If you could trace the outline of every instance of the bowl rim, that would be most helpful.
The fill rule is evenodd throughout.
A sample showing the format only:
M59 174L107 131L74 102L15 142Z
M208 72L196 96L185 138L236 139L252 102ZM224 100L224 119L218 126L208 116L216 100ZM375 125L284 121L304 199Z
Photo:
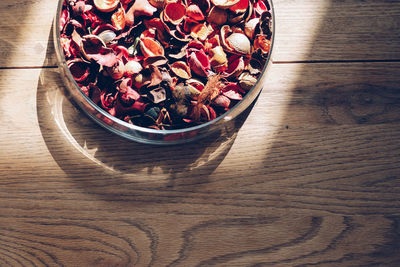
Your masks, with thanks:
M73 77L67 65L66 59L62 48L60 39L61 35L59 30L60 26L60 19L63 5L66 0L59 0L57 9L57 13L54 19L53 36L58 66L59 68L63 68L68 79L74 86L76 91L81 95L90 106L103 116L116 123L121 124L130 130L159 135L166 135L186 133L199 130L218 123L223 119L228 121L237 117L242 112L240 112L234 116L228 116L240 107L250 96L252 91L256 90L260 82L264 82L262 78L266 75L268 67L269 67L275 41L275 34L276 30L275 23L275 14L273 0L266 0L269 4L272 17L272 31L270 51L268 55L260 75L256 82L251 89L247 91L246 95L233 107L219 116L212 120L198 125L185 128L166 130L158 130L131 124L113 116L96 104L87 96L83 92ZM101 126L113 131L125 137L129 138L129 134L106 124L85 110L84 110L93 120Z

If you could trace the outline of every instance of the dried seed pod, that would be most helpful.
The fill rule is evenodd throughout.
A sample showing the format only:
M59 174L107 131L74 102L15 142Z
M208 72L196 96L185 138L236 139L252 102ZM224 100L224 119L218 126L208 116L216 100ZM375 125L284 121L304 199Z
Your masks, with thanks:
M255 33L256 28L260 21L261 20L257 17L252 19L247 22L246 22L244 31L245 31L246 36L252 40L254 39Z
M259 49L261 50L263 54L268 54L270 50L271 46L271 41L264 35L258 35L254 41L254 48L255 50Z
M164 56L164 50L160 43L156 40L152 38L146 37L140 39L140 48L145 58L148 57L160 56Z
M163 17L164 21L169 22L175 25L178 25L184 18L186 14L186 7L181 3L168 3L165 7L163 13Z
M106 45L102 39L98 36L94 35L84 35L80 43L80 49L82 54L86 59L90 60L90 54L98 54L102 47L106 47Z
M191 70L197 74L201 76L205 77L208 75L208 71L210 68L210 64L209 60L207 56L202 49L198 51L194 51L190 53L188 57L188 62Z
M150 4L158 9L160 9L164 7L165 1L166 0L149 0L149 2Z
M226 40L226 41L228 44L233 50L233 52L241 54L250 54L251 50L251 45L249 40L246 35L245 35L241 33L232 33Z
M226 96L221 94L222 95L218 95L213 101L213 103L214 105L222 107L227 108L230 106L231 102L231 100L227 97Z
M204 84L198 80L196 79L190 79L186 81L186 87L188 88L191 98L197 100L197 98L200 94L201 92L204 88Z
M111 21L113 26L118 30L123 30L125 27L126 23L125 12L124 8L120 7L111 17Z
M194 4L190 4L186 9L186 15L191 18L197 21L201 21L205 19L205 17L202 11L199 6L198 6Z
M209 16L208 14L207 20L210 24L211 23L218 25L222 25L225 24L228 18L228 14L227 14L226 10L220 8L215 6L213 6L210 11Z
M93 0L93 2L95 6L99 11L104 12L111 12L115 10L118 6L120 2L119 0Z
M243 96L245 93L240 86L235 83L229 83L223 87L222 90L222 94L232 100L234 100L238 101L242 100Z
M249 73L247 72L245 72L241 74L238 79L239 79L239 84L241 88L247 91L251 89L256 83L257 82L257 78Z
M156 104L157 104L166 100L167 98L167 94L164 88L163 87L159 87L150 91L148 96L151 101Z
M233 55L229 58L228 63L228 67L224 74L225 77L234 77L238 76L244 71L245 67L245 65L243 57L237 55Z
M106 70L109 75L114 79L117 80L122 78L125 72L125 68L124 64L120 59L114 66L110 67L106 67Z
M157 11L157 8L156 8L149 3L148 0L135 0L135 1L131 8L126 12L126 17L125 15L126 21L126 25L130 27L131 26L133 26L134 22L135 15L144 15L149 16L153 15L153 13Z
M223 9L227 9L232 7L237 4L240 0L211 0L212 3L216 6Z
M188 79L191 78L191 72L189 67L185 62L181 61L175 61L170 67L172 72L179 77L184 79Z
M216 47L211 49L210 53L212 57L210 61L211 67L217 72L221 72L226 70L228 61L226 54L221 46L216 46Z
M87 35L82 38L80 48L81 54L88 60L95 60L99 64L103 66L110 67L114 66L117 63L118 59L113 50L109 48L108 49L102 39L95 35Z
M143 69L142 65L138 62L133 60L129 61L125 64L125 75L130 76L137 74Z
M235 13L236 14L238 14L245 13L249 6L249 0L240 0L238 3L231 7L229 9Z
M207 27L206 24L199 24L192 28L191 35L193 38L198 39L202 41L205 41L209 35L213 30L212 31L212 27Z
M99 38L102 39L102 40L106 45L111 44L116 37L116 33L114 31L110 30L106 30L104 31L103 31L99 34L98 35Z

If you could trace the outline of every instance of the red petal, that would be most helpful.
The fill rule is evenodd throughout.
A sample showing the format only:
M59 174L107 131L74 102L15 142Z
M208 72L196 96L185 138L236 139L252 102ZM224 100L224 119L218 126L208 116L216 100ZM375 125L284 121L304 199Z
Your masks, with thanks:
M229 98L229 99L236 100L242 100L242 95L246 93L245 92L240 86L235 83L229 83L229 84L225 86L222 90L222 94Z

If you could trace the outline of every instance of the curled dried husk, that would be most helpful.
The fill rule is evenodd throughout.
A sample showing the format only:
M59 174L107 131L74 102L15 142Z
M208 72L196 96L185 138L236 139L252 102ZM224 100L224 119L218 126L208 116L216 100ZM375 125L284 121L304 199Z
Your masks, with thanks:
M166 100L167 98L167 94L165 88L161 87L159 87L149 91L148 97L153 103L157 104Z
M215 72L222 72L226 70L228 61L227 58L226 54L221 46L216 46L210 50L210 54L212 57L210 61L211 66Z
M234 32L236 33L232 33L226 40L226 43L231 47L233 52L235 53L244 54L250 54L251 50L251 46L250 41L247 37L247 36L241 33L240 33Z
M164 56L164 50L160 43L156 40L154 38L144 37L142 38L140 38L140 48L144 57Z
M95 6L99 11L104 12L111 12L115 10L118 6L120 2L119 0L93 0L93 2Z
M265 0L259 0L255 3L254 7L255 13L259 15L260 17L264 12L268 11L268 8L264 1Z
M66 24L70 19L70 14L67 9L64 9L61 14L61 16L59 22L59 28L60 26L59 31L62 32L64 28L64 27Z
M125 75L127 76L131 76L139 73L143 69L142 65L138 62L134 60L130 60L132 61L128 61L125 65Z
M205 17L202 11L199 6L198 6L194 4L190 4L186 9L186 15L191 18L197 21L201 21L205 19Z
M257 35L255 40L254 41L254 49L256 50L260 49L263 54L268 54L270 50L271 46L271 40L267 39L268 38L264 35Z
M195 73L200 76L207 77L208 75L208 70L210 70L210 64L209 60L207 56L202 49L197 51L194 51L189 54L188 58L188 62L191 70Z
M102 47L106 47L106 45L102 39L99 36L95 35L84 35L82 39L79 45L80 45L80 49L82 54L86 59L91 60L90 55L93 54L99 53Z
M111 17L112 25L118 30L122 30L125 28L126 22L126 17L124 8L120 7L116 12L115 11Z
M254 39L256 28L260 21L260 19L258 18L254 18L250 20L245 24L245 29L244 29L246 36L252 40Z
M110 24L104 24L97 26L91 33L91 34L96 35L98 35L104 31L108 31L107 30L115 32L118 30L112 25Z
M193 38L198 39L202 41L205 41L210 34L213 30L212 27L209 27L205 24L199 24L192 28L191 35Z
M117 80L122 78L125 72L125 67L124 63L120 60L118 60L116 64L115 64L111 67L106 67L106 70L109 75L114 79Z
M105 43L99 37L95 35L85 35L82 39L80 46L81 53L86 59L91 60L95 60L99 64L103 66L110 67L114 66L117 63L118 59L113 50L106 47Z
M146 57L143 62L143 67L146 68L151 65L156 66L161 66L167 64L168 60L165 56L153 56L151 57Z
M244 96L245 92L240 86L235 83L227 83L222 89L222 94L232 100L234 100L239 101L243 99L243 94Z
M150 4L158 9L160 9L164 7L165 1L166 0L149 0L149 2Z
M184 79L188 79L191 78L191 72L189 66L183 61L177 61L172 64L171 64L170 68L173 73L179 77Z
M163 18L165 22L169 22L175 25L178 25L184 18L186 14L186 8L183 4L178 2L179 3L168 3L165 7L163 13Z
M133 101L139 100L140 99L140 95L137 91L132 88L132 79L130 78L124 78L119 84L117 87L117 89L119 92L120 99L126 104L133 104Z
M249 73L250 72L243 72L239 77L239 84L241 88L247 91L248 91L256 84L257 80L257 78Z
M186 81L186 86L190 94L191 98L197 100L197 98L200 94L200 93L204 88L204 84L200 81L196 79L190 79Z
M240 0L211 0L212 3L216 6L223 9L227 9L232 7L237 4Z
M227 37L232 34L232 31L230 27L231 26L225 25L221 27L220 34L220 41L223 47L226 51L231 53L233 52L233 48L229 45L227 41Z
M227 14L226 10L220 8L215 6L213 6L210 11L209 16L208 14L207 20L210 24L211 23L218 25L222 25L226 23L228 18L228 14Z
M195 118L195 120L204 121L210 121L216 118L216 113L214 109L211 106L207 105L201 105L200 110L200 116L199 118Z
M77 58L78 59L74 59L67 62L67 65L74 79L79 83L84 83L88 78L90 74L90 64L81 59Z
M130 9L126 12L126 17L125 15L126 21L126 25L130 27L131 26L133 26L135 17L135 15L139 15L152 16L157 10L157 8L156 8L149 3L148 0L136 0Z
M225 77L236 77L238 76L244 71L245 67L245 63L243 57L235 55L233 55L229 58L228 63L228 67L224 74Z
M237 14L240 14L245 13L248 8L250 3L249 0L239 0L239 2L233 6L229 8L231 11Z
M213 101L213 103L214 105L222 107L227 108L230 106L231 102L231 100L229 98L222 94L218 95Z
M113 42L116 37L116 33L114 31L110 30L105 30L98 34L98 37L103 40L103 42L107 45L111 45L116 43L114 42Z

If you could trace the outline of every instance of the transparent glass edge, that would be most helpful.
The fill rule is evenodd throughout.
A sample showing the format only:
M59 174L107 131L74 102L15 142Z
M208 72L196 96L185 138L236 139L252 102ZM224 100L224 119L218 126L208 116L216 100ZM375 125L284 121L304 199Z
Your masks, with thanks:
M59 0L57 14L54 19L53 37L58 66L63 80L67 82L66 87L71 94L74 101L90 118L102 127L107 129L116 134L128 139L142 143L162 145L186 143L186 142L201 139L205 134L212 133L218 130L218 126L222 125L228 120L233 120L250 106L263 89L265 77L268 69L271 63L271 57L273 50L275 38L275 12L272 0L267 0L270 4L272 17L272 28L271 47L260 77L255 84L247 93L243 99L236 104L233 108L211 121L195 126L186 128L170 130L157 130L130 124L115 117L110 114L97 105L88 97L83 93L70 72L67 65L61 44L59 27L59 23L64 0ZM128 131L119 130L107 124L95 115L89 112L83 101L90 105L90 107L102 116L115 123L124 126ZM164 140L165 136L180 134L183 138L175 140ZM185 138L185 134L195 132L195 136ZM145 133L153 136L150 138L139 137ZM70 88L69 84L72 84L74 91ZM135 135L131 134L135 131Z

